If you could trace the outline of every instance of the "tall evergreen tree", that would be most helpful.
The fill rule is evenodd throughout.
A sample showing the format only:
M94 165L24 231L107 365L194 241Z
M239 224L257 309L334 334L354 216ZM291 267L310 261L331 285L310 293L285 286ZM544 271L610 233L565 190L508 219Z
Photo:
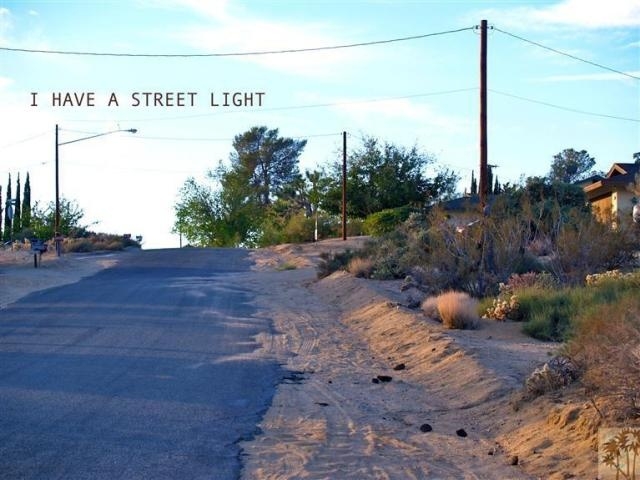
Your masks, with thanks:
M22 230L21 213L21 190L20 177L18 172L15 199L14 212L14 216L12 224L13 234L14 239Z
M475 177L474 170L472 170L471 182L470 191L471 195L477 195L478 193L478 188L477 181Z
M28 171L24 187L21 216L22 226L23 229L29 229L31 226L31 196L30 177Z
M498 176L496 174L493 190L493 194L496 195L500 194L502 192L502 188L499 182Z
M12 221L9 215L10 208L8 208L8 202L12 199L11 180L11 175L9 174L8 178L8 182L6 194L4 224L3 241L7 242L11 240L12 232Z

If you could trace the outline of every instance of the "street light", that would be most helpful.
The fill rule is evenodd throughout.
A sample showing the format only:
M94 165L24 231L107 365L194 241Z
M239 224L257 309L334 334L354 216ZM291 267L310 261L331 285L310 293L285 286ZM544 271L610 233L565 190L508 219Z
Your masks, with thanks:
M60 209L59 186L59 146L77 142L115 133L120 132L127 132L135 134L138 130L134 128L128 129L119 129L93 135L59 143L59 127L56 123L55 130L55 188L56 194L55 217L55 224L54 228L56 251L59 257L61 253L60 218Z

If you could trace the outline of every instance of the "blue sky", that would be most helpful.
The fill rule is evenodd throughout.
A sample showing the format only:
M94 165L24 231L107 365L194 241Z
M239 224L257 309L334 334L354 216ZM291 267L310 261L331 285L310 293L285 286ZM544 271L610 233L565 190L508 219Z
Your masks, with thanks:
M183 58L64 55L0 50L0 184L6 189L7 173L24 178L29 171L34 199L46 203L54 198L54 126L60 124L60 142L118 129L138 128L138 134L117 133L60 147L60 194L79 203L95 230L144 236L146 248L178 246L177 236L170 234L177 191L189 175L202 180L207 170L228 159L232 138L258 124L279 129L282 136L308 138L308 144L300 160L303 171L335 160L342 145L340 131L349 132L348 147L356 147L364 134L409 147L415 144L461 176L460 191L468 186L471 173L479 164L479 34L474 29L400 42L304 53ZM216 1L187 0L67 1L0 1L0 47L40 50L159 54L196 54L298 49L386 40L474 27L486 18L492 27L488 40L488 158L502 183L548 172L553 155L566 148L585 149L597 160L597 168L606 171L613 162L628 162L640 148L640 80L630 77L640 77L640 3L635 0L577 0L526 2L312 0ZM195 92L194 105L175 106L132 105L134 92ZM261 105L235 107L211 106L210 93L221 104L223 92L264 93ZM93 92L95 106L54 106L52 94ZM509 33L629 75L612 72L527 43L502 32ZM113 92L120 104L106 106ZM32 106L31 92L37 92L37 107Z

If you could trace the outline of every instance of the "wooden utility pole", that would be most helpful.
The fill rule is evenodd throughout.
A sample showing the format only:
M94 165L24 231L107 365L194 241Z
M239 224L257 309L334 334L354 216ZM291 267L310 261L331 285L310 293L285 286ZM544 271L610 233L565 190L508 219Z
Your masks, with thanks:
M342 174L342 238L345 242L347 239L347 204L346 206L347 198L347 132L343 130L343 151Z
M487 155L488 151L487 146L487 20L482 20L480 27L480 171L479 188L480 208L483 213L485 210L487 201L488 185L488 164Z

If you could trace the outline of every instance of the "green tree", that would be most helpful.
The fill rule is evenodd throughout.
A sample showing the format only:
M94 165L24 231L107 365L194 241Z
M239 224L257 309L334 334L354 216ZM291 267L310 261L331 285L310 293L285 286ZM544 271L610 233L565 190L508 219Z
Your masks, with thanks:
M29 229L31 226L31 194L30 177L28 171L27 173L24 188L23 198L22 205L22 213L21 217L22 221L22 229Z
M76 238L86 236L88 225L81 225L80 222L84 216L84 212L76 202L61 197L60 202L60 231L63 236ZM42 239L51 239L54 235L55 213L55 202L48 202L47 207L42 207L36 202L32 209L31 216L31 229L36 237Z
M9 203L12 199L11 180L11 176L9 173L8 179L8 183L6 193L4 224L3 241L7 242L11 240L12 236L12 217L10 216L13 210Z
M424 170L435 162L434 156L419 151L416 146L409 149L388 143L383 144L375 137L365 137L361 146L350 154L347 164L347 212L349 216L362 219L372 213L407 205L421 206L432 203L438 199L449 196L454 192L458 177L452 172L445 169L439 171L435 177L429 179ZM337 215L341 212L342 186L342 169L340 161L334 165L331 171L333 180L331 187L328 191L324 202L325 208L329 213Z
M577 151L572 148L568 148L553 156L553 161L551 165L551 169L548 175L549 179L553 182L558 181L566 183L573 183L587 177L592 174L592 168L595 164L595 159L589 155L586 150Z
M18 172L16 184L16 189L14 209L14 216L12 224L13 234L14 239L19 235L22 230L21 209L21 189L20 176Z
M269 130L265 127L255 127L235 137L228 167L222 164L208 174L211 185L201 185L192 178L186 181L179 193L180 200L175 205L176 217L173 232L182 232L189 241L199 246L255 246L263 244L265 238L276 239L273 230L278 230L284 225L283 218L300 209L301 196L304 190L304 181L299 173L298 158L307 142L278 137L278 129Z
M298 166L298 159L306 144L306 140L295 140L278 136L278 129L269 130L266 126L252 128L248 131L235 137L233 143L234 151L230 154L231 168L229 175L235 175L238 180L247 181L260 205L269 206L275 198L283 198L288 193L293 182L300 177Z
M477 181L475 177L474 171L472 170L471 182L470 189L470 194L473 195L477 195L478 193L478 186Z
M496 195L500 194L502 192L502 188L497 175L496 175L494 184L493 189L493 194Z

